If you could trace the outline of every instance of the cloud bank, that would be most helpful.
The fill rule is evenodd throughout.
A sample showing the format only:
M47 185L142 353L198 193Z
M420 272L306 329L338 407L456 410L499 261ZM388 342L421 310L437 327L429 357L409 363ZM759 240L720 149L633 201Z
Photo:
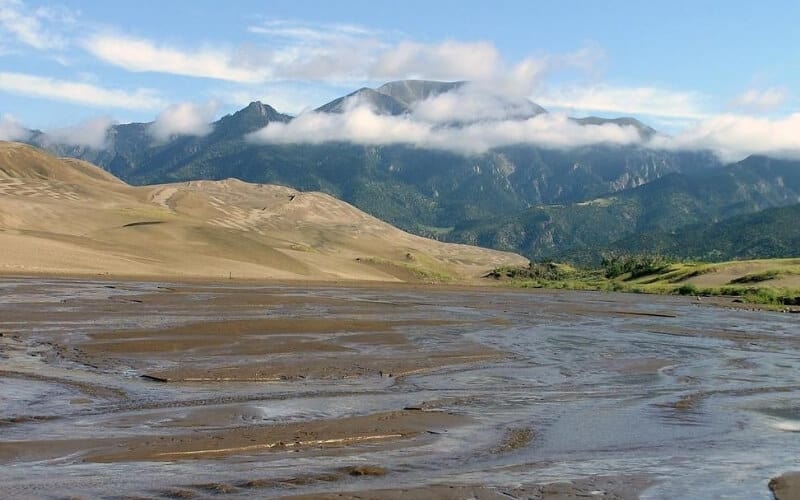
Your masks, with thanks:
M540 108L525 97L498 93L496 89L485 85L468 83L454 90L432 96L413 105L412 112L414 118L427 122L438 123L465 123L529 118L541 112Z
M3 114L0 118L0 140L5 141L25 141L30 135L30 131L23 127L22 124L11 115L7 114Z
M81 122L72 126L46 131L46 140L51 143L86 147L99 150L108 147L108 129L115 123L110 117L96 117Z
M409 144L417 147L439 149L465 154L480 154L493 148L517 144L532 144L555 148L567 148L593 144L633 144L639 142L639 135L634 127L624 127L611 124L582 126L562 115L545 114L522 120L509 119L477 122L459 126L445 126L419 120L409 116L388 116L376 114L366 106L358 106L343 113L335 114L312 112L301 114L289 123L273 123L247 137L253 142L274 144L344 142L373 145Z
M696 92L678 91L653 87L614 87L606 85L590 85L588 86L571 86L554 89L545 90L535 96L535 101L546 107L592 112L613 112L626 114L649 115L678 118L701 119L710 116L702 110L702 96Z
M796 113L784 118L776 119L758 118L750 116L727 114L710 118L699 123L672 137L658 136L651 141L650 146L660 148L675 150L712 150L724 161L737 161L754 154L759 154L796 159L800 159L800 113Z
M203 136L209 134L212 130L211 122L217 112L218 104L214 102L202 104L186 102L170 106L158 115L155 120L148 128L148 132L156 141L163 142L176 135Z
M766 112L771 111L781 106L787 100L789 93L786 88L781 88L773 87L762 90L754 89L750 89L741 94L734 99L734 106L745 111L758 112Z
M367 105L356 100L350 102L344 113L304 112L289 123L273 123L247 137L250 141L267 144L346 142L368 145L406 144L421 148L432 148L464 154L479 154L498 147L521 144L563 149L597 144L612 145L638 145L648 148L670 150L710 150L726 162L738 161L752 154L760 154L800 159L800 112L778 120L731 114L696 119L680 132L671 136L660 134L648 139L642 138L635 127L611 123L582 126L561 113L535 114L529 101L512 99L494 94L480 86L466 85L455 90L418 102L406 116L390 116L377 114Z

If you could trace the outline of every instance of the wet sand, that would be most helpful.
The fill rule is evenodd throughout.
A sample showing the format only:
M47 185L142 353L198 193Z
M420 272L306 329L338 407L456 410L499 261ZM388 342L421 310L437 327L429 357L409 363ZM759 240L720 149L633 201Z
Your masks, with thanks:
M384 285L314 286L292 284L115 282L54 279L7 279L0 282L0 477L10 497L107 497L118 495L170 498L208 497L385 498L656 498L732 495L769 498L768 480L793 464L800 425L797 316L699 307L689 299L613 294ZM773 491L785 491L786 478L769 484Z
M800 498L800 472L795 472L782 475L772 479L769 483L769 488L776 500L795 500Z
M465 420L449 413L429 411L396 411L372 414L365 416L287 424L238 426L227 430L196 433L161 435L139 435L134 438L101 438L8 442L0 442L0 462L44 460L79 454L88 462L164 461L219 458L234 455L246 455L272 451L299 451L310 448L323 449L366 443L382 443L420 438L426 434L434 435Z
M541 500L564 500L586 498L629 500L639 498L640 493L651 483L648 479L634 476L623 477L598 477L570 482L525 485L517 487L489 487L482 485L436 485L414 488L401 488L352 492L313 494L281 497L286 500L332 500L336 499L353 500L361 499L388 500L400 498L414 500L462 500L466 499L481 500L532 499Z

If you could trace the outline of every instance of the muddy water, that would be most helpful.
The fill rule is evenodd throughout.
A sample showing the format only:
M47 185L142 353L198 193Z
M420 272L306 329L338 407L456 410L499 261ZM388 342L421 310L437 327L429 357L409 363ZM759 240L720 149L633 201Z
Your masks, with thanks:
M800 469L800 316L787 314L726 310L676 298L611 294L428 289L403 287L331 287L126 283L56 280L3 280L0 287L0 497L194 496L269 497L297 494L439 484L514 487L525 484L574 481L597 476L646 478L642 498L770 498L767 481L782 472ZM292 446L263 447L285 432L314 431L314 438ZM357 477L346 474L344 467L378 466L386 475ZM219 441L216 454L191 454L208 447L208 435ZM140 376L166 373L174 378L162 384ZM175 450L147 446L173 439ZM256 433L244 447L240 430ZM391 430L382 423L389 411L394 419ZM332 436L342 439L330 445L319 444ZM285 318L306 326L293 329ZM336 429L318 426L334 420Z

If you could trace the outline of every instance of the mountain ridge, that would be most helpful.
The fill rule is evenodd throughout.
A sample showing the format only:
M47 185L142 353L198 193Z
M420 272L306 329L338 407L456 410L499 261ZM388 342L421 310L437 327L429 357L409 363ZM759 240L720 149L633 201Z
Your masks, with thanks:
M290 123L293 118L258 100L216 121L206 137L178 136L157 145L147 133L148 124L128 124L112 126L108 148L99 151L76 147L51 147L53 153L90 160L134 185L235 177L248 182L283 185L299 191L322 191L354 205L407 231L447 241L476 244L521 252L534 258L578 255L582 259L588 258L582 248L598 248L629 236L631 232L672 231L682 226L699 223L702 215L718 220L790 202L779 196L785 189L779 185L794 174L765 167L765 176L739 172L740 179L713 176L725 165L709 151L670 151L647 148L646 144L628 146L596 145L557 149L525 144L495 148L484 153L470 155L405 145L373 146L342 142L316 144L260 144L247 140L247 135L273 123ZM387 112L400 112L416 100L467 88L464 82L400 81L377 87L402 99L371 89L366 90L397 107ZM635 128L642 138L653 137L655 130L633 118L589 117L572 119L582 125L616 124ZM736 200L725 207L722 187ZM743 161L766 165L772 162L753 157ZM759 187L739 192L741 184ZM586 224L578 223L578 217L586 217Z

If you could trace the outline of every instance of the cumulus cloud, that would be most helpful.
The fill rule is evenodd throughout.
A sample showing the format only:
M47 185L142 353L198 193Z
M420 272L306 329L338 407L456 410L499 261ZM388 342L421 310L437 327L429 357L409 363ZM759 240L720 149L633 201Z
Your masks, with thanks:
M800 158L800 112L778 119L772 119L730 114L721 115L704 120L672 137L660 136L653 138L650 144L653 147L677 150L712 150L724 161L737 161L753 154L760 154L783 157Z
M786 88L781 88L773 87L762 90L754 89L750 89L744 92L735 98L733 102L734 106L745 111L766 112L771 111L779 107L787 100L789 93Z
M96 117L81 122L72 126L47 131L45 140L51 143L86 147L94 149L104 149L108 144L108 130L115 123L110 117Z
M132 92L124 90L106 88L87 83L61 80L22 73L0 72L0 90L22 95L65 101L94 106L143 110L163 107L163 102L154 91L143 89L137 89Z
M250 141L265 143L305 143L348 142L373 145L406 144L424 148L440 149L466 154L478 154L497 147L518 144L532 144L554 148L567 148L593 144L633 144L640 141L636 128L611 124L582 126L562 115L545 114L523 120L511 120L485 121L459 126L443 126L415 119L411 116L393 116L377 115L366 106L358 106L343 113L333 114L310 112L302 114L287 124L273 123L249 136Z
M5 141L25 141L30 135L30 131L25 128L16 118L9 114L3 114L0 118L0 140Z
M592 85L590 86L573 86L546 90L535 96L536 101L546 107L593 112L613 112L638 115L647 115L678 118L702 119L709 116L702 109L702 96L696 92L688 91L676 91L654 87L614 87L607 85Z
M217 112L218 106L217 102L199 103L184 102L170 106L159 114L156 119L148 128L148 133L158 141L167 141L170 137L178 135L203 136L209 134L212 130L211 122Z
M42 7L33 10L29 9L19 0L0 0L0 29L9 33L17 40L23 44L40 50L62 48L67 44L61 36L57 35L54 26L71 20L67 13L56 9Z

